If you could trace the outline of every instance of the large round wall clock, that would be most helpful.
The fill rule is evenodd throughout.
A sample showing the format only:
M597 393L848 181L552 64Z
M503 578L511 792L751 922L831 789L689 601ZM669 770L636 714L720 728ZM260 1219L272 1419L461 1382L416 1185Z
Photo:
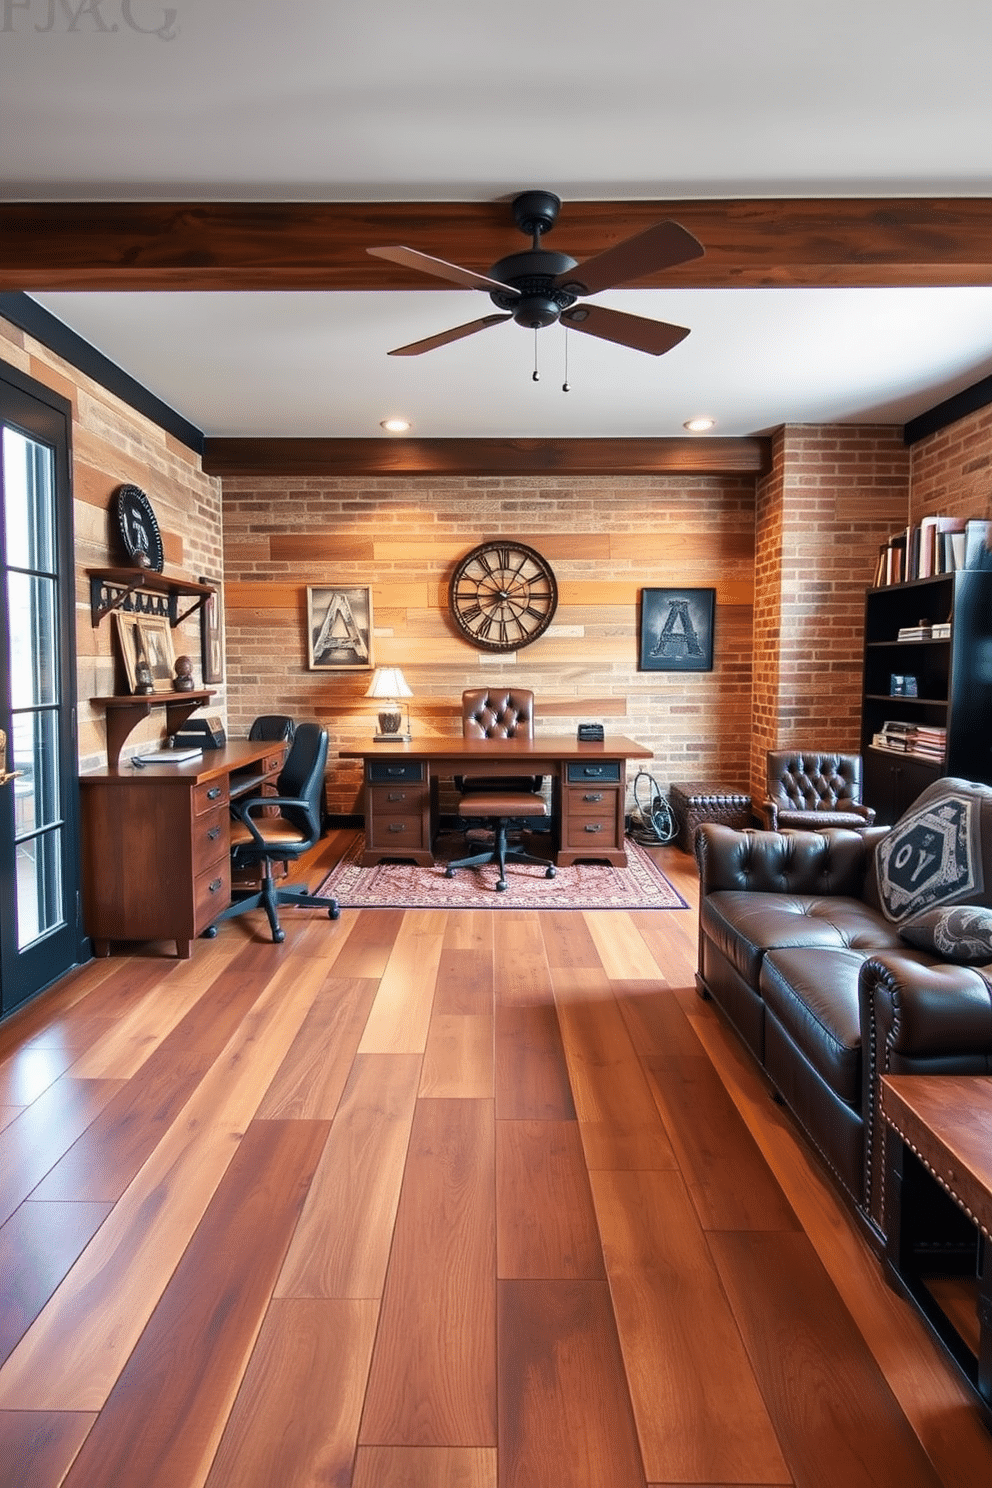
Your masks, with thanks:
M532 548L514 540L496 540L480 544L459 561L451 580L449 598L451 613L461 632L475 647L492 652L509 652L530 644L543 634L550 624L558 603L557 582L548 562Z

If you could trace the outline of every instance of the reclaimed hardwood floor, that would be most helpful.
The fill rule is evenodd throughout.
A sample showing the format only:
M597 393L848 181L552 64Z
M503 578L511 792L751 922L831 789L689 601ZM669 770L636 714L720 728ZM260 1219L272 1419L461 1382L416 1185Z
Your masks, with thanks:
M880 1269L747 1054L693 989L697 888L692 860L672 847L653 850L692 908L665 912L401 911L287 912L287 941L273 946L258 914L228 922L185 963L155 944L84 967L0 1028L0 1488L658 1488L704 1483L715 1488L973 1488L992 1481L992 1437L911 1308L884 1285ZM347 841L333 833L299 876L320 877Z

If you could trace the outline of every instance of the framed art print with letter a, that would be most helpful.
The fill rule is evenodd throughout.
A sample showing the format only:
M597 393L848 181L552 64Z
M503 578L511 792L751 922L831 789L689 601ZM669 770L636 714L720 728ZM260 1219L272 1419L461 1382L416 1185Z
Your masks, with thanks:
M641 608L639 671L710 671L713 667L715 589L681 588L677 589L642 589Z

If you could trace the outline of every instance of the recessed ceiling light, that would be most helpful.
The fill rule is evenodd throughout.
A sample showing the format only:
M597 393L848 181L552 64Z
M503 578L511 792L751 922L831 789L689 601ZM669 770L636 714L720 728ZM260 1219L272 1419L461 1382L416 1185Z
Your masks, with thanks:
M697 416L684 422L683 428L689 432L698 433L707 431L715 426L716 421L713 417L705 416Z
M399 433L406 432L410 429L411 425L409 420L399 417L391 417L381 421L380 426L386 431L392 433Z

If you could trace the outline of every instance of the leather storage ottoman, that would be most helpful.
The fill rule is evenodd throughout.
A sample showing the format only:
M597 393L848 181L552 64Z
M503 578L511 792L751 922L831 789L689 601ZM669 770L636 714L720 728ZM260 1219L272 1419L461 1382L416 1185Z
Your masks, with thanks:
M717 822L739 830L752 826L751 796L732 787L720 785L716 786L696 783L674 783L670 786L669 799L673 815L678 825L677 843L687 853L693 853L696 827L703 822Z

